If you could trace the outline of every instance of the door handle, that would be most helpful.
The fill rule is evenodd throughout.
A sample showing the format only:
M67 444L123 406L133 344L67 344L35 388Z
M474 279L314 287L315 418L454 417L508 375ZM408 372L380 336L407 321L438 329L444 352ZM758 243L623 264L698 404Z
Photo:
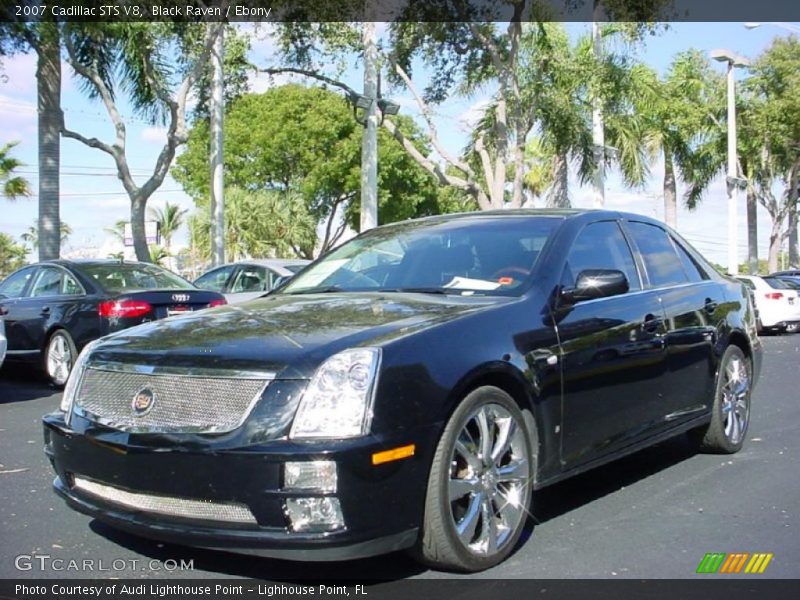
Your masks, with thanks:
M41 309L41 315L44 316L48 316L50 312L50 307L48 306L46 306Z
M641 330L647 333L656 333L663 322L663 319L657 317L653 314L648 314L644 317L644 321L641 325Z
M8 314L8 309L3 306L0 306L0 316L4 316Z
M711 299L706 297L704 307L705 312L709 314L713 314L717 308L718 304Z

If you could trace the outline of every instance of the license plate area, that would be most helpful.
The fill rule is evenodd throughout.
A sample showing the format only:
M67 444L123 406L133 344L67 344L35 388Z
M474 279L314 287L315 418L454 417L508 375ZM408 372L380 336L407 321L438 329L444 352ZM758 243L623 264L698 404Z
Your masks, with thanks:
M167 307L166 313L168 318L169 317L184 314L192 311L191 307L187 306L175 306L171 307Z

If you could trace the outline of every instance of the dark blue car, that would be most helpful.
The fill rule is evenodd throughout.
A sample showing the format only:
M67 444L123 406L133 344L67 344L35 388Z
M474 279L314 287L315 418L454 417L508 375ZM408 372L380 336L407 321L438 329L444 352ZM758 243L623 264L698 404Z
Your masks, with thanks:
M23 267L10 275L0 284L0 317L4 319L8 343L7 362L20 360L39 364L53 384L61 387L65 384L78 353L87 343L109 333L150 321L181 313L226 303L222 294L198 289L187 281L167 270L152 264L103 260L70 261L58 260Z

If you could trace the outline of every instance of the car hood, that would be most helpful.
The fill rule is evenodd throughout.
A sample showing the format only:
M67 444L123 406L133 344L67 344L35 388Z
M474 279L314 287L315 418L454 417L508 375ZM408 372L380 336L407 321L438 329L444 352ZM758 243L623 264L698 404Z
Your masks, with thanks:
M409 293L335 293L331 294L290 295L277 294L242 304L201 311L150 323L122 331L106 338L93 352L91 361L109 361L157 367L236 370L268 372L285 379L310 377L316 367L327 357L349 347L384 344L395 339L510 300L502 297L471 297Z

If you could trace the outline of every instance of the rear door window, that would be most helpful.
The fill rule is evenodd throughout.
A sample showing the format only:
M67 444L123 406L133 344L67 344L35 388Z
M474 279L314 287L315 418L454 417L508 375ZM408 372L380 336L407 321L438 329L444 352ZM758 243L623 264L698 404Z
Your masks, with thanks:
M271 271L267 271L264 267L254 266L247 266L240 267L230 288L230 293L239 293L256 292L268 290L271 278Z
M30 297L41 297L58 296L61 292L61 286L62 274L60 270L55 268L43 268L40 271L34 283L30 293Z
M687 283L690 279L685 270L683 263L666 231L654 225L633 221L626 224L641 254L650 283L652 287L663 287Z

